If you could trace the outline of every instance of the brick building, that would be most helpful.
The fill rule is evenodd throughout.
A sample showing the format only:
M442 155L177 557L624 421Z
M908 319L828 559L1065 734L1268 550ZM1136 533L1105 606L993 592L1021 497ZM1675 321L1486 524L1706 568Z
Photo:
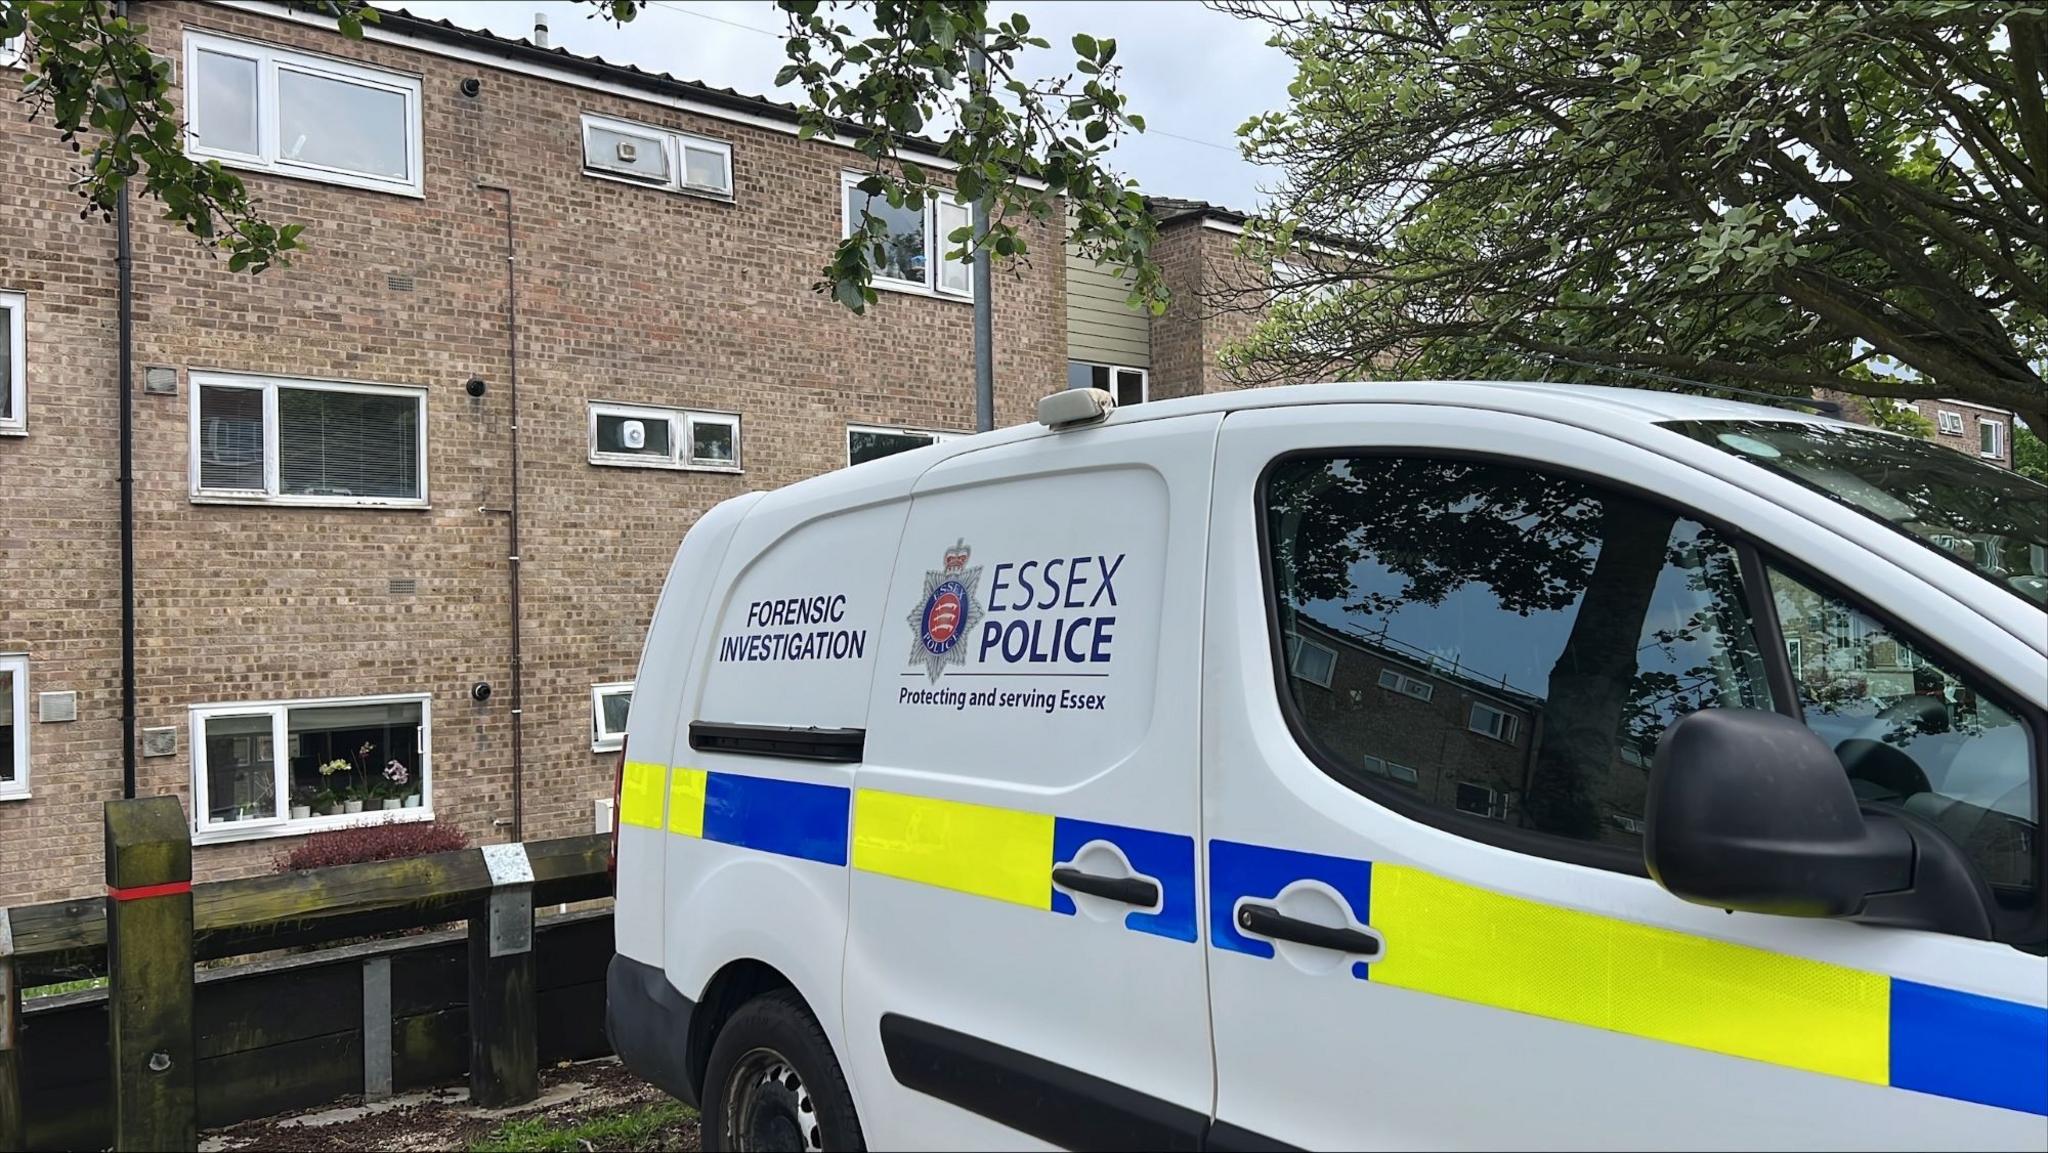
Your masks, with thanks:
M2012 468L2013 413L1969 402L1943 399L1908 402L1934 429L1933 438L1936 442L2005 468Z
M306 222L310 249L287 268L237 275L138 200L133 219L133 416L138 794L176 793L193 815L202 878L261 870L298 834L362 822L434 819L486 840L533 838L588 831L610 791L616 739L647 620L676 543L698 513L721 499L974 427L969 270L938 258L958 207L887 215L895 234L880 305L858 318L810 289L844 227L858 154L829 142L797 140L794 110L768 101L393 13L354 42L323 20L273 4L176 2L141 9L154 50L170 62L194 152L237 169L273 220ZM0 197L0 485L0 906L84 892L100 881L100 805L123 791L116 239L111 225L79 217L71 151L13 98L0 103L0 143L12 174ZM1063 375L1065 269L1056 260L998 270L994 289L998 424L1018 423ZM523 719L512 711L508 520L513 501L512 347L517 356ZM1059 239L1044 227L1028 242L1047 253ZM513 725L524 734L516 784Z

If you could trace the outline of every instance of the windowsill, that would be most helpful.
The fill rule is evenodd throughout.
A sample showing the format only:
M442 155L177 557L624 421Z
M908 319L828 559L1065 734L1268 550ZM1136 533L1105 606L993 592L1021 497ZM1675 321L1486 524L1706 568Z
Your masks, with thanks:
M648 461L633 459L621 459L603 458L593 455L588 458L589 463L595 466L642 469L660 471L695 472L736 475L742 474L745 470L739 466L721 466L694 464L682 464L665 461Z
M871 287L881 291L971 305L973 301L973 295L948 292L941 292L925 286L877 277L871 280Z
M191 844L200 846L305 835L341 829L433 821L433 809L423 806L393 810L372 810L359 813L311 817L304 820L269 823L241 829L232 824L216 826L192 832Z
M190 496L190 503L198 505L229 505L295 508L355 509L413 511L426 511L432 509L428 501L308 498L296 497L237 496L223 494L201 493Z
M591 747L592 753L605 753L618 752L623 749L623 741L614 740L612 741L594 742Z
M622 185L729 205L737 204L733 192L721 192L687 186L674 186L638 180L599 170L585 167L582 173L588 177Z
M30 800L32 793L28 790L24 789L19 791L12 791L0 792L0 804L11 802Z
M29 434L24 422L23 424L12 424L0 425L0 437L25 437Z
M204 152L187 149L186 156L201 165L209 161L217 162L224 168L315 184L332 186L422 200L426 199L423 187L393 184L366 177L353 177L346 174L312 169L284 167L229 154Z

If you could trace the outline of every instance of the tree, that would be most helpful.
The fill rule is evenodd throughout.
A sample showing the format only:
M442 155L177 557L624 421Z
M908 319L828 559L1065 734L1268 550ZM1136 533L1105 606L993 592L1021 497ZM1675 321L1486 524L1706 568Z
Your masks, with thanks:
M2020 411L2041 428L2048 419L2048 95L2048 5L1957 0L1793 0L1781 3L1639 3L1616 0L1418 0L1284 7L1252 0L1217 0L1222 9L1268 21L1298 69L1291 108L1253 118L1241 130L1245 154L1282 172L1256 247L1313 269L1286 287L1233 366L1255 379L1320 376L1361 364L1408 376L1527 376L1612 382L1618 372L1673 373L1718 384L1804 395L1817 387L1898 399L1949 396Z
M1145 127L1119 90L1115 40L1075 35L1073 72L1050 80L1030 81L1019 66L1028 51L1049 49L1022 14L991 23L987 2L876 0L828 4L813 0L775 0L788 21L787 58L775 82L802 89L799 135L843 139L862 154L871 170L858 187L893 206L917 209L949 183L901 155L907 146L935 153L951 164L950 185L961 197L989 202L988 232L978 243L965 226L947 237L956 259L982 249L1003 260L1029 256L1019 222L1052 220L1065 204L1072 214L1074 238L1088 257L1137 274L1133 302L1163 308L1164 291L1148 253L1155 233L1136 187L1107 168L1106 153L1123 132ZM307 243L303 223L270 221L238 176L218 163L186 157L176 108L170 99L170 64L148 54L139 4L125 17L110 0L0 0L0 40L24 35L27 66L22 95L83 158L78 186L86 214L111 215L124 186L139 180L142 194L161 202L164 216L227 256L231 270L257 272L287 261ZM888 260L883 223L863 209L861 227L838 247L815 287L857 313L876 300L871 277ZM335 19L341 34L357 39L381 14L362 0L296 0L293 6ZM582 0L607 19L623 25L637 17L647 0ZM986 62L987 84L971 84L971 50L978 45ZM858 9L874 30L861 37L839 16Z
M2042 484L2048 484L2048 445L2026 425L2016 423L2012 435L2012 456L2014 470Z
M1865 405L1870 422L1875 427L1924 439L1931 439L1935 433L1935 426L1914 407L1887 398L1873 397L1867 400Z

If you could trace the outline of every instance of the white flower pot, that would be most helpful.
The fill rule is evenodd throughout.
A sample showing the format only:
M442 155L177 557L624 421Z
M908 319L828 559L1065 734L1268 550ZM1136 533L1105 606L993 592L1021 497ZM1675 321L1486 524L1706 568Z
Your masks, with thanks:
M417 808L421 806L421 796L418 794L410 794L403 799L403 807L408 808Z
M402 807L402 799L393 797L395 798L382 798L381 805L382 810L396 810Z
M301 820L308 819L311 815L312 810L310 805L293 805L290 809L290 817L294 820Z
M356 799L351 799L344 802L342 808L343 812L349 814L355 814L363 812L363 801Z

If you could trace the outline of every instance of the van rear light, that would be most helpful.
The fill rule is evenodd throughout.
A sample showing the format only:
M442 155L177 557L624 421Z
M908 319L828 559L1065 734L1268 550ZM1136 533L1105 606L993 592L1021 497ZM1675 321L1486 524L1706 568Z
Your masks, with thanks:
M627 755L625 744L622 740L618 763L615 771L611 815L610 846L607 869L614 895L617 891L617 868L621 815L622 787Z

